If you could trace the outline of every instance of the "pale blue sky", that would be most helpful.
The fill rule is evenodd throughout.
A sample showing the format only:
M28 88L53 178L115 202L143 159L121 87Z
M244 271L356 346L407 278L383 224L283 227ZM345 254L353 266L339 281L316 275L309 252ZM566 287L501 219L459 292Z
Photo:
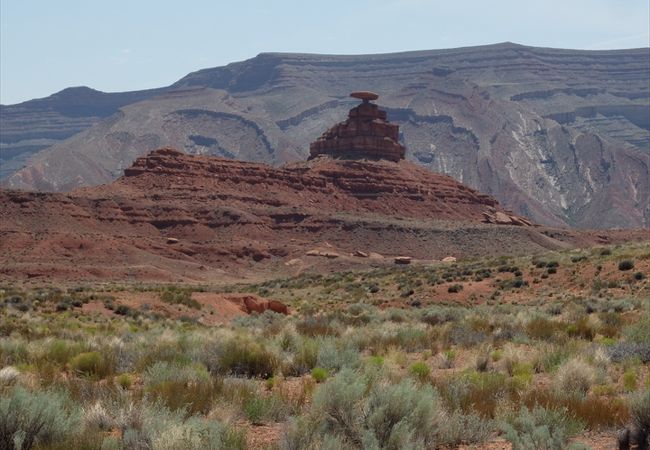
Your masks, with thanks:
M9 104L49 95L66 87L84 85L107 92L132 90L165 86L198 69L223 65L252 57L261 52L298 52L344 54L380 53L477 45L509 41L527 45L581 49L607 49L648 47L650 43L650 5L648 0L495 0L491 1L437 0L329 0L317 2L292 0L183 1L115 0L0 0L0 103Z

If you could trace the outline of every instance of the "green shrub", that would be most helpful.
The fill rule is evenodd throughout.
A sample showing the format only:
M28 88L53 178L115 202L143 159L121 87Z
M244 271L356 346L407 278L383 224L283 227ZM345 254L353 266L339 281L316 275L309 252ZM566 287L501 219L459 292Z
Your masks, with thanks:
M590 429L605 429L619 427L628 422L629 416L627 405L621 399L613 397L600 397L593 395L582 397L571 394L567 394L557 389L538 388L529 390L521 397L520 401L529 408L533 408L537 406L552 410L563 410L570 416L583 423Z
M166 362L159 362L149 368L143 375L145 392L153 398L160 401L172 411L182 409L192 414L197 413L206 413L210 410L215 392L215 385L205 366L201 365L183 366Z
M342 342L330 337L327 337L318 339L319 346L316 365L331 371L336 371L346 367L355 368L359 366L360 362L360 355L358 350L351 342Z
M161 300L167 303L174 304L179 304L184 305L191 308L197 309L201 309L201 304L197 301L192 298L192 289L184 289L172 286L166 288L161 291L160 296Z
M379 385L374 387L367 400L366 407L367 415L364 419L364 431L362 440L365 448L392 448L399 449L420 446L426 448L432 445L443 420L437 396L429 384L418 389L409 379L398 384L385 386Z
M483 372L469 371L464 373L459 377L449 380L444 388L445 396L452 410L460 409L465 413L475 413L487 418L494 417L499 399L503 398L507 398L513 393L513 387L504 374L495 372Z
M430 325L435 325L444 323L449 322L453 322L459 320L461 316L460 310L457 308L448 308L432 307L423 311L421 316L421 320L426 323Z
M430 377L430 367L424 362L420 361L412 364L409 368L409 373L415 378L421 382L424 383L428 382Z
M102 354L96 351L91 352L85 352L77 355L71 359L70 364L71 369L80 374L86 376L97 376L102 378L110 373L110 369L108 364Z
M67 397L59 393L44 391L32 393L17 386L7 393L0 396L0 442L0 448L9 450L14 448L24 450L28 450L37 445L42 446L52 445L70 438L79 429L80 421L80 411L72 405Z
M315 339L309 338L303 338L298 340L294 354L291 366L289 373L293 375L301 375L308 372L317 365L319 352L318 343Z
M629 368L624 372L623 377L623 384L625 392L631 392L637 389L638 377L636 372L634 368Z
M125 389L125 390L130 388L133 382L132 378L129 374L125 373L118 375L115 380L118 385L123 389Z
M536 372L543 373L549 373L554 371L569 358L570 354L566 346L551 344L547 344L547 345L540 347L533 360L533 365Z
M187 416L186 412L181 409L177 410L170 410L159 404L147 405L143 408L131 408L120 415L124 416L122 428L123 432L121 445L117 442L118 448L139 449L196 450L242 450L246 449L245 435L243 431L237 430L216 420L207 420L200 416Z
M643 344L647 345L650 341L650 312L647 312L642 315L640 319L637 323L624 328L623 334L624 334L628 341L634 342L639 344Z
M555 410L536 407L531 411L524 406L517 415L508 417L501 427L507 440L513 444L513 450L563 450L567 448L568 438L582 430L582 425L571 418L561 410Z
M473 413L465 414L458 410L456 410L446 418L442 424L440 432L436 443L452 446L455 448L461 444L477 444L485 442L491 437L493 425L493 421L482 417Z
M647 433L650 433L650 389L646 389L645 391L631 396L628 402L632 420L636 425Z
M296 324L296 330L302 335L311 337L318 336L329 336L338 335L339 331L329 318L323 315L318 315L316 316L307 316L300 320Z
M447 290L448 293L457 293L463 290L463 286L460 284L454 284L450 286L449 286Z
M258 396L253 396L246 401L243 406L243 410L246 417L251 423L255 425L259 425L263 423L264 417L268 414L269 404L268 399Z
M402 349L408 352L412 352L422 350L428 347L429 342L427 333L425 330L409 326L401 326L397 331L395 336L396 344Z
M361 377L355 372L349 369L345 369L331 379L316 391L313 399L312 412L325 433L330 432L350 438L360 444L363 425L363 416L360 411L366 390L366 386Z
M292 414L297 414L299 410L298 406L283 394L278 392L274 392L269 395L264 396L256 392L245 400L242 406L243 411L247 419L253 424L258 425L270 420L279 421L284 421Z
M323 368L319 367L316 367L312 369L311 374L312 378L318 383L320 383L324 381L328 378L329 374L327 370Z
M291 449L320 447L319 443L328 442L336 448L375 448L380 449L425 448L433 447L434 439L440 430L443 417L440 410L437 396L429 384L418 388L411 380L405 380L397 384L390 384L380 381L373 385L367 386L360 374L349 369L344 369L316 391L308 417L296 420L291 425L285 441L285 448Z
M217 372L224 374L240 375L250 377L260 377L266 379L273 376L277 363L277 359L275 355L260 343L246 338L232 338L224 343L219 350L218 363Z
M76 346L64 340L58 339L52 342L49 346L47 353L47 359L62 365L65 365L74 354L79 352L79 350L75 348Z
M534 339L544 340L548 340L552 339L560 326L557 322L547 319L543 317L535 317L529 321L526 325L526 332L530 337Z
M441 364L443 368L452 368L454 364L456 356L456 352L452 349L447 349L441 353Z
M384 358L380 356L371 356L366 359L366 363L371 367L382 367L384 364Z
M630 260L621 260L618 265L618 269L621 271L625 271L633 269L635 265L634 266L634 261Z
M512 375L513 381L517 388L523 388L527 386L532 382L533 378L533 365L528 363L518 362L513 365Z

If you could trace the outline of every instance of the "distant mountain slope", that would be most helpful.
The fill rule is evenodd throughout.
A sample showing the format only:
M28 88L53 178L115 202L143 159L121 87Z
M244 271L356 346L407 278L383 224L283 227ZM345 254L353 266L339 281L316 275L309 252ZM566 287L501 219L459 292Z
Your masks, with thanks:
M0 179L5 178L23 166L28 157L52 145L89 128L96 122L117 112L120 107L149 98L159 92L159 89L120 93L105 93L86 87L75 87L65 89L46 98L32 100L11 106L0 105Z
M390 120L400 125L408 158L496 197L504 206L541 223L585 227L648 227L650 211L650 49L587 51L535 48L508 43L488 46L380 55L345 56L265 53L249 60L190 74L171 86L157 92L120 94L145 97L94 123L92 127L39 152L27 165L5 181L10 187L59 191L116 179L135 158L165 144L193 153L278 164L307 157L308 144L334 123L342 119L350 106L347 93L365 88L380 93L379 104L388 110ZM39 127L17 117L11 127L36 133ZM2 144L6 142L3 122Z

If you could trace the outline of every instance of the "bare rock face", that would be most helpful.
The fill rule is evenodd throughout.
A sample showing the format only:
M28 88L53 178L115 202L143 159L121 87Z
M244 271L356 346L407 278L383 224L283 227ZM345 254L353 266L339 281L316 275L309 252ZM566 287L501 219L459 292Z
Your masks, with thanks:
M398 143L399 126L388 123L386 112L382 110L375 104L370 103L370 100L376 100L378 95L368 91L352 92L351 97L358 98L364 101L360 105L350 110L347 120L332 127L310 145L310 159L318 156L325 155L336 158L349 159L384 159L397 162L405 157L405 147Z

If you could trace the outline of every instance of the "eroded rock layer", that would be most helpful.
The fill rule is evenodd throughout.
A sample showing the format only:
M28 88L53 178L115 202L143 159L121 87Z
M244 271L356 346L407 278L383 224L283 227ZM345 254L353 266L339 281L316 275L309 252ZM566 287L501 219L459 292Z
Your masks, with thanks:
M212 157L186 155L171 149L162 149L137 159L121 178L111 184L79 189L67 194L0 190L0 278L34 278L81 279L233 281L313 270L336 270L391 262L396 255L428 260L455 257L529 253L536 250L608 241L607 235L585 235L570 231L530 226L530 222L502 209L496 201L443 175L433 173L408 162L318 159L277 167Z
M368 102L378 98L377 94L371 92L363 91L350 94L354 97L360 99L364 102L349 111L347 120L336 125L328 130L314 142L310 144L310 159L323 155L330 157L348 159L382 159L397 162L404 158L406 148L398 142L399 132L399 126L388 122L386 112L382 110L375 104Z

